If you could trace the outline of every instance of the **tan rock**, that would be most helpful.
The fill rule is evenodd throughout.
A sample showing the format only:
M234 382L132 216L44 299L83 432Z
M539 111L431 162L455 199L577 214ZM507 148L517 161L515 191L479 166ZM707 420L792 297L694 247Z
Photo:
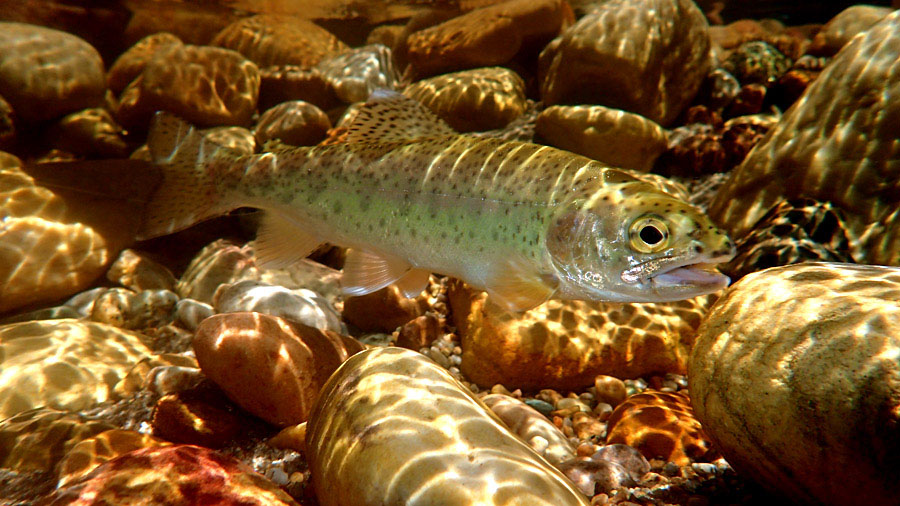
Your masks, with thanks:
M845 9L828 21L815 36L808 50L810 54L830 56L835 54L855 36L869 29L893 11L891 8L871 5L854 5Z
M307 455L319 502L324 506L471 504L588 505L588 501L566 478L505 427L495 415L447 372L420 354L400 348L374 348L351 357L328 382L316 404L307 426Z
M261 82L258 105L261 110L265 110L287 101L300 100L313 104L323 110L327 110L339 105L340 103L331 84L317 68L305 68L292 65L286 66L271 66L260 69Z
M559 0L510 0L498 4L474 10L445 22L413 33L407 38L408 58L412 73L419 78L456 70L506 64L525 46L539 47L555 36L572 21L572 13L566 3Z
M264 112L260 117L255 130L256 141L261 145L272 139L279 139L285 143L296 146L310 146L318 143L325 138L327 132L331 126L331 122L323 111L311 103L297 100L282 103Z
M862 36L848 43L765 138L730 175L708 208L710 216L727 230L733 238L740 239L773 206L785 199L809 198L830 202L846 213L853 257L859 262L900 265L900 151L895 120L900 114L900 14L894 11Z
M132 128L146 128L152 114L158 110L166 110L198 126L237 125L247 125L256 107L260 82L259 71L255 64L234 51L217 47L169 44L157 48L139 76L128 85L121 95L116 117L124 126Z
M421 102L456 130L462 132L488 130L502 128L524 112L527 106L524 81L513 71L500 67L489 67L457 72L434 77L413 83L403 91L404 95Z
M71 319L60 319L17 323L0 326L0 413L0 420L35 407L46 406L55 409L76 411L89 408L100 402L118 398L113 389L137 363L154 357L151 351L142 341L140 335L105 324Z
M639 114L667 127L694 97L710 66L708 25L702 13L691 0L612 0L599 5L596 10L582 18L546 47L540 56L539 67L542 100L546 105L581 103L594 103Z
M683 393L647 390L629 397L614 410L607 422L607 444L624 444L637 449L648 459L658 458L684 466L696 461L712 461L718 456L701 426L693 414L689 397Z
M58 487L63 487L89 473L99 465L119 455L143 448L165 446L169 443L149 435L130 430L112 429L103 432L72 445L58 465L59 472Z
M593 384L595 376L603 374L626 378L669 372L684 374L694 336L711 298L704 297L678 302L653 304L610 304L594 302L552 300L522 315L514 316L486 302L487 295L459 284L453 284L448 295L455 324L459 332L463 352L460 369L470 380L485 388L501 382L506 388L576 390Z
M207 45L222 29L241 18L239 14L231 9L211 8L206 8L193 4L158 2L140 2L128 6L131 15L124 33L125 39L134 43L142 39L157 33L166 32L172 33L186 44Z
M177 280L168 268L136 250L127 249L122 251L107 273L107 279L136 291L151 289L157 289L174 290Z
M107 265L124 246L132 241L141 215L141 206L134 202L146 197L156 184L154 173L130 172L130 178L92 180L91 185L100 197L87 196L82 192L57 186L52 190L38 185L45 175L58 180L69 176L82 181L92 173L82 171L83 167L61 169L51 166L31 166L26 174L16 160L9 159L0 166L0 202L5 202L0 211L0 244L5 245L0 251L0 313L31 304L56 300L82 290L103 274ZM125 200L124 195L136 201Z
M150 497L158 506L177 506L196 503L198 497L212 504L227 506L299 506L296 502L275 484L255 472L247 465L233 457L204 448L187 445L171 445L139 449L116 457L100 465L91 473L57 490L45 502L54 506L90 504L137 504L147 502Z
M371 93L377 89L386 89L393 90L398 88L400 79L399 73L395 65L391 49L384 45L378 44L373 44L353 49L340 55L323 60L317 67L331 84L338 98L348 104L367 100Z
M602 106L583 106L552 106L544 110L538 115L535 132L551 145L593 158L613 166L633 169L646 172L651 169L655 160L667 147L667 138L666 131L656 123L642 116L617 109L613 109Z
M80 38L65 32L38 26L12 22L0 22L0 93L12 106L18 118L27 122L38 122L57 117L70 112L103 104L105 90L104 67L99 53L89 44Z
M347 297L344 302L342 316L344 320L364 331L392 332L399 327L424 314L427 308L427 300L422 294L412 299L406 298L395 285L390 285L384 288L366 295L355 297Z
M14 415L0 422L0 468L22 471L32 471L53 472L64 455L80 442L116 427L108 422L90 419L79 414L45 408L38 408Z
M575 457L575 449L560 429L555 426L547 417L522 401L510 396L501 394L490 394L480 399L504 422L507 427L551 463L556 466L565 461Z
M236 403L251 413L278 426L285 426L305 421L322 386L334 370L348 357L364 347L356 341L329 331L322 331L287 320L258 313L245 312L216 315L203 321L196 332L193 345L201 370L213 381Z
M252 248L245 246L240 246L224 239L220 239L204 247L193 259L183 273L176 286L176 292L183 298L189 298L202 302L211 304L218 288L223 284L231 283L246 279L251 279L255 280L259 278L259 270L256 266L252 253Z
M241 19L224 28L215 38L211 44L237 51L261 67L276 65L297 65L303 67L313 67L324 58L345 52L349 48L326 30L306 19L292 16L268 14L264 14Z
M110 90L117 94L123 91L128 84L140 75L157 50L162 46L173 45L182 45L181 40L176 36L167 32L160 32L147 36L139 41L119 56L110 68L107 77L107 82Z
M690 390L696 415L730 464L792 502L827 504L893 504L900 493L900 461L895 450L900 443L900 362L900 313L896 301L900 293L900 268L832 263L809 263L775 268L748 275L727 289L701 326L690 362Z

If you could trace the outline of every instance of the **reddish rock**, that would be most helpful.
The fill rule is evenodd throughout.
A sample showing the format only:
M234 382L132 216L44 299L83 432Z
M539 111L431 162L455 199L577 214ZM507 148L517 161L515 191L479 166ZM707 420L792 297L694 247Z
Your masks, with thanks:
M173 45L182 45L181 39L167 32L160 32L143 38L119 56L110 68L107 77L107 82L110 90L117 94L124 90L129 83L139 76L158 49L164 46Z
M296 146L308 146L316 144L325 138L327 132L331 127L331 122L323 111L311 103L297 100L296 101L284 102L264 112L260 117L255 131L256 141L261 145L272 139L279 139L284 143Z
M391 285L380 290L359 297L348 297L345 301L342 315L345 321L354 325L364 331L392 332L402 325L424 314L427 307L427 302L424 296L420 295L413 299L406 298L395 285Z
M197 329L193 344L200 368L214 382L235 402L249 412L275 425L284 426L305 422L321 387L331 374L347 357L364 348L359 342L329 331L322 331L280 318L257 313L245 312L215 315L203 321Z

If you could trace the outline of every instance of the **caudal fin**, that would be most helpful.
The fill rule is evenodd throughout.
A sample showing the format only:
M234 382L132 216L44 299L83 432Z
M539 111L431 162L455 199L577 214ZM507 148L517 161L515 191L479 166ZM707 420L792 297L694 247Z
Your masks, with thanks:
M227 148L209 141L191 125L168 113L160 112L155 116L149 132L148 147L153 161L162 171L162 181L147 207L137 238L141 240L168 234L181 230L199 222L226 212L232 209L219 194L211 165L218 158L225 156L237 156Z

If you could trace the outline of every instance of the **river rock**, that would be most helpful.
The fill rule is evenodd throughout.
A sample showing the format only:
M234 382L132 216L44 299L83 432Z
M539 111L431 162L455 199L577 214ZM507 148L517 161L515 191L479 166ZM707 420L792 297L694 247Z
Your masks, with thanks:
M258 105L261 110L265 110L287 101L300 100L311 103L324 110L338 106L340 103L331 84L317 68L306 68L294 65L285 65L260 68L261 81Z
M848 231L851 236L852 257L861 262L894 265L900 263L900 150L896 126L900 109L900 12L893 12L860 37L848 43L760 144L755 147L740 166L732 172L709 207L709 215L727 230L733 238L740 239L772 206L785 199L808 198L830 202L846 213Z
M710 67L708 26L704 15L691 0L611 0L602 4L581 19L548 45L541 54L539 65L542 101L547 105L581 103L599 104L639 114L667 127L696 94Z
M110 90L117 94L122 92L134 79L140 75L157 50L162 46L173 45L182 45L182 41L176 36L167 32L160 32L147 36L139 41L119 56L110 68L106 78Z
M107 279L113 282L137 291L152 289L163 289L173 291L177 280L169 269L163 265L153 260L143 253L129 249L122 251L107 273Z
M198 126L247 125L256 107L259 90L260 78L257 66L237 52L217 47L171 44L163 44L156 49L141 73L122 93L116 117L123 126L145 129L154 111L166 110Z
M445 370L420 354L399 347L371 349L351 357L331 378L323 389L308 422L306 444L309 465L319 501L323 506L401 504L411 505L472 504L587 505L588 501L566 478L505 427L498 418Z
M64 455L80 442L97 434L116 428L108 422L88 418L80 414L46 408L37 408L14 415L0 422L0 468L22 471L34 471L53 472Z
M828 21L815 36L808 49L809 54L830 56L835 54L855 36L867 30L892 12L892 8L870 5L854 5L845 9Z
M196 504L198 500L224 506L266 506L299 505L276 485L237 459L205 448L187 445L171 445L139 449L116 457L102 464L89 474L56 491L45 503L54 506L92 504L136 504L153 498L153 503L162 506Z
M140 335L105 324L68 319L16 323L0 327L0 419L39 406L46 406L56 409L76 411L89 408L100 402L117 398L114 388L137 363L154 357L151 351L143 342Z
M91 183L101 197L87 197L82 193L57 187L52 191L39 185L38 167L29 168L29 173L24 172L20 161L14 157L4 157L0 162L0 202L6 203L0 210L0 243L5 246L0 252L0 313L30 304L54 301L82 290L103 274L109 261L128 243L132 241L140 218L140 204L119 197L126 196L136 200L145 199L156 183L150 173L135 172L129 180L98 180ZM52 172L58 169L44 167L46 171Z
M105 431L81 441L71 446L58 465L58 487L63 487L76 480L88 474L99 465L119 455L143 448L165 446L169 443L149 435L130 430L113 429Z
M291 290L280 286L272 285L259 281L245 280L230 284L222 285L213 297L213 305L218 313L252 311L285 318L319 329L347 333L336 310L323 298L311 290L303 289Z
M579 105L581 106L550 106L538 115L535 132L551 145L596 159L612 166L634 169L645 172L651 169L655 160L667 147L667 138L666 131L656 123L640 115L601 106Z
M317 67L325 78L329 81L338 98L348 104L367 100L370 94L377 89L384 89L395 90L399 85L399 73L394 63L391 49L381 44L373 44L354 49L346 53L330 58L319 63Z
M527 106L524 81L514 71L500 67L488 67L446 74L419 81L407 87L403 92L407 96L421 102L456 130L461 132L490 130L504 127L524 112Z
M176 285L176 292L183 298L188 298L211 304L216 291L220 285L232 283L246 279L251 279L255 280L259 278L259 271L254 260L252 247L240 246L234 243L223 239L219 239L209 244L196 254L187 267Z
M694 416L689 397L683 393L648 390L629 397L613 411L608 420L607 444L624 444L637 449L648 459L660 458L681 466L689 465L693 461L710 461L717 457L709 439L704 433L700 424Z
M125 133L122 127L117 124L107 109L98 107L85 109L66 115L50 128L46 134L48 144L54 148L88 158L126 158L130 151L124 137Z
M562 0L509 0L504 2L474 10L445 22L413 33L407 38L408 56L411 67L409 71L419 78L457 70L505 64L524 48L540 47L559 33L562 28L571 22L572 16L570 8Z
M771 269L748 275L727 289L700 328L690 363L689 385L695 412L709 435L733 468L793 502L824 504L896 504L900 489L900 418L900 310L895 302L900 294L900 268L833 263L808 263Z
M509 429L527 443L552 464L557 466L564 461L575 458L575 449L560 429L551 422L542 414L524 402L508 395L496 394L490 394L480 399L505 423Z
M212 44L237 51L261 67L277 65L296 65L308 68L314 66L326 57L338 55L348 50L347 46L326 30L306 19L292 16L272 14L262 14L238 20L225 28L213 39Z
M281 103L265 111L260 117L256 127L255 134L256 141L261 145L272 139L279 139L284 143L296 146L310 146L318 143L325 138L327 132L331 127L331 123L327 115L320 109L311 103L297 100Z
M174 443L191 444L212 448L222 447L249 429L249 416L236 408L219 389L200 387L165 395L157 401L153 411L153 417L150 423L153 435Z
M197 359L203 372L226 392L230 398L249 412L276 425L284 426L305 421L322 386L334 370L351 355L363 349L362 345L353 339L328 331L323 331L284 319L258 313L246 313L219 314L203 321L197 330L193 343Z
M679 302L651 304L609 304L597 302L553 300L521 315L512 315L491 304L486 304L486 294L458 284L452 284L448 295L455 325L461 338L462 356L461 371L472 381L485 388L499 383L509 388L575 390L591 385L600 373L627 379L657 373L684 373L696 329L710 302L709 296Z
M427 298L422 294L414 298L406 298L395 285L390 285L384 288L365 295L353 297L347 297L344 302L342 316L349 323L364 331L373 332L390 332L424 314L428 307Z
M28 122L38 122L54 118L73 111L101 105L106 91L103 62L98 52L84 40L66 32L38 26L12 22L0 22L0 95L11 104L19 119Z

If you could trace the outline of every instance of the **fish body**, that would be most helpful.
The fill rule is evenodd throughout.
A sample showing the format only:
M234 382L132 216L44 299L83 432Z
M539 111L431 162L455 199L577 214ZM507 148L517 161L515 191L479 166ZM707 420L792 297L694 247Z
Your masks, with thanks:
M489 292L492 300L513 311L528 309L552 298L653 302L686 298L721 289L729 279L709 268L735 255L731 241L695 208L622 171L581 156L542 145L457 134L413 100L394 94L379 94L361 109L344 143L278 150L244 157L203 140L200 134L171 115L157 118L148 144L156 162L164 169L164 180L141 232L146 237L165 234L238 207L255 207L266 211L258 235L258 252L263 262L286 264L304 257L323 241L349 247L343 283L346 294L361 295L395 282L408 296L421 292L431 272L454 276Z

